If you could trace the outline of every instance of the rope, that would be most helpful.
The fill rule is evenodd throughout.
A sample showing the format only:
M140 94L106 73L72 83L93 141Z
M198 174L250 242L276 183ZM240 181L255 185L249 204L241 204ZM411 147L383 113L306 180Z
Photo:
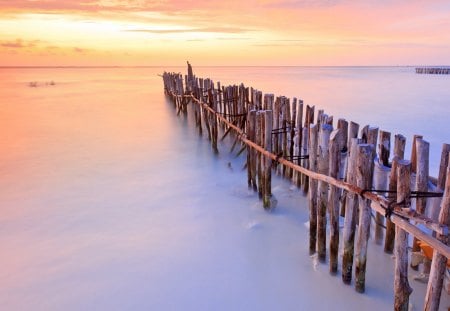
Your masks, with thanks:
M230 114L218 112L216 110L216 113L226 117L246 117L247 115L247 113L237 114Z
M416 199L417 198L428 198L439 197L443 197L443 192L433 192L415 191L411 191L410 194L410 198ZM360 193L361 197L362 196L367 192L382 193L395 194L398 192L395 190L390 190L370 189L363 189Z
M309 155L305 155L301 156L291 156L291 160L307 159L309 159Z
M283 152L281 152L277 154L276 157L276 161L277 163L282 156L283 156Z
M288 127L282 127L284 128L280 128L274 129L272 131L272 135L274 135L284 133L289 133L287 132L291 129Z
M385 229L387 229L385 225L377 221L377 220L373 213L371 213L371 216L375 223L377 225Z

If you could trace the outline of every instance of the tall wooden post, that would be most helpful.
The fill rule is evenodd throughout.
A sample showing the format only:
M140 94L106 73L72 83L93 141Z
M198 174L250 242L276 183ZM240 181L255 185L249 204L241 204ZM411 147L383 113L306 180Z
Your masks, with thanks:
M437 311L439 308L441 294L446 266L448 259L435 250L433 254L432 264L425 300L425 305L424 310L429 311ZM450 165L447 170L445 188L439 216L439 223L445 225L450 226ZM448 235L442 235L438 234L437 238L444 243L448 245Z
M385 179L386 173L389 169L390 143L391 133L384 131L379 131L379 140L377 146L377 160L375 164L374 175L374 188L379 190L386 189L387 191L388 181L386 177ZM384 216L377 212L375 216L376 223L375 224L375 242L378 244L382 244L383 240L383 230Z
M305 119L304 128L306 128L307 129L303 131L302 151L302 155L306 155L309 154L307 148L306 149L307 144L309 147L309 144L308 140L310 139L309 129L310 131L310 125L314 123L314 120L315 108L316 107L307 105L306 107L305 114ZM303 185L302 189L304 194L308 193L308 189L310 185L308 176L304 174L304 175L301 176L301 184ZM302 166L308 168L309 164L309 160L305 159L302 164L304 165ZM305 137L305 133L306 135L308 137Z
M413 138L411 153L411 171L414 173L418 172L417 171L417 154L416 149L417 139L421 139L424 137L421 135L414 135Z
M211 113L210 115L211 129L211 145L213 149L214 153L218 154L219 153L217 145L218 135L217 117L216 114ZM210 107L215 111L217 111L217 95L215 90L211 89L208 90L209 96Z
M289 149L290 159L293 163L297 163L298 162L293 160L293 156L294 156L298 155L296 151L297 149L298 151L298 145L299 143L296 139L298 135L297 136L296 131L297 103L297 99L295 96L292 100L291 109L292 110L290 122L289 139ZM294 183L296 178L295 178L297 174L298 173L291 169L290 168L289 177Z
M249 188L253 188L253 190L257 191L256 172L256 151L252 148L248 146L247 149L247 162L248 180L248 184ZM249 140L255 142L256 124L256 110L252 110L248 112L247 131L247 136Z
M355 291L362 293L365 291L365 279L366 271L367 253L368 241L370 233L371 209L369 200L359 196L359 222L355 253ZM363 189L371 190L372 182L374 151L374 146L370 144L362 144L358 146L357 161L357 186Z
M310 136L309 133L309 127L304 126L302 130L302 136L301 151L300 155L304 157L301 161L301 166L305 168L309 169L310 161L306 158L309 154L309 158L311 151L308 150ZM303 174L299 174L299 179L298 183L302 184L302 190L304 195L308 194L309 186L309 180L308 176Z
M317 187L318 183L316 179L310 178L309 181L309 242L309 246L310 254L314 254L316 252L317 242ZM309 130L309 169L314 172L318 171L317 170L317 156L318 134L318 126L311 123Z
M419 191L424 192L428 191L429 165L429 150L430 146L428 142L419 137L416 141L416 159L417 157L416 171L415 190ZM427 198L421 197L416 199L416 211L424 216L426 210ZM414 237L412 249L412 252L417 252L421 250L418 244L418 238ZM417 270L419 266L411 264L411 269Z
M409 297L412 291L408 281L408 233L398 226L396 226L394 256L395 254L394 283L394 310L399 311L407 311L409 306ZM397 177L397 203L407 210L410 206L410 190L411 162L406 160L398 160Z
M348 182L348 171L350 163L351 139L357 138L359 129L359 124L352 121L349 124L348 129L347 144L347 159L346 164L344 168L344 180ZM345 218L345 212L347 201L348 200L342 200L342 203L340 215ZM344 190L342 194L344 198L347 196L347 192Z
M280 110L281 102L281 97L277 97L274 106L273 124L274 130L279 131L280 126L279 119ZM273 136L273 142L272 144L273 152L278 155L280 153L279 146L279 135L280 134L276 133ZM278 166L278 164L276 161L275 165Z
M391 168L391 172L389 180L389 191L397 191L397 161L403 159L404 155L405 147L406 143L406 139L403 135L397 134L399 135L395 135L394 144L394 158L392 162ZM385 252L390 254L393 252L395 239L395 224L387 218L386 221L386 230L384 250Z
M326 217L328 202L328 184L323 181L318 181L318 218L317 222L318 226L317 233L317 242L318 258L320 262L325 262L326 258ZM318 151L318 172L322 174L329 175L329 145L330 135L332 130L332 126L327 124L321 124L319 132Z
M303 102L300 98L298 101L298 106L296 118L296 132L298 136L297 138L298 146L298 151L296 155L299 156L304 155L302 154L303 146L306 150L307 148L307 137L306 136L304 141L303 132ZM299 188L301 186L302 174L297 172L297 173L296 183ZM297 162L298 165L302 165L303 161L299 158Z
M443 190L446 182L446 175L447 168L449 164L449 160L450 156L449 157L450 148L450 144L446 144L444 143L442 147L441 157L440 162L439 170L438 181L437 187L442 190Z
M346 198L346 208L344 222L343 238L344 242L344 250L342 266L342 279L345 284L350 284L352 277L353 260L354 254L354 244L356 224L356 211L358 207L358 198L356 194L352 193L347 193ZM358 144L362 142L362 139L352 138L349 145L349 154L347 174L346 178L348 183L355 185L357 184L356 177L357 158Z
M330 189L328 201L330 214L330 274L337 274L338 260L339 238L339 203L340 189L335 186L330 186ZM339 174L341 160L340 155L341 157L342 131L343 130L337 129L330 134L329 149L329 176L337 179Z
M261 200L263 197L263 178L262 167L263 169L262 160L262 155L258 152L256 150L256 166L257 174L258 190L258 194ZM263 118L262 113L261 111L257 111L256 116L256 134L255 143L260 146L263 146L262 135L263 131L262 130L262 122Z
M272 159L269 157L265 157L264 164L265 168L264 171L265 175L264 182L264 188L263 205L265 209L271 209L275 207L271 199L272 198L271 187L271 173ZM273 114L272 110L266 110L264 113L264 120L265 130L264 143L264 147L268 152L272 152L272 124Z

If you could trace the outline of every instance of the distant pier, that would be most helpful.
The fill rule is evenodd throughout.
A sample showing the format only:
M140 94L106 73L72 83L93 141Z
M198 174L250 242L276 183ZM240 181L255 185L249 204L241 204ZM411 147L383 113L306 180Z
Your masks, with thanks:
M417 74L450 74L450 67L416 67L415 69Z

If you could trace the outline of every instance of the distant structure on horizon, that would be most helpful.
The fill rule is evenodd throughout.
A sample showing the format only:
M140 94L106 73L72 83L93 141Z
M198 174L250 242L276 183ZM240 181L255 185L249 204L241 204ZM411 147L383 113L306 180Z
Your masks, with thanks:
M450 67L416 67L415 70L416 70L416 74L450 74Z

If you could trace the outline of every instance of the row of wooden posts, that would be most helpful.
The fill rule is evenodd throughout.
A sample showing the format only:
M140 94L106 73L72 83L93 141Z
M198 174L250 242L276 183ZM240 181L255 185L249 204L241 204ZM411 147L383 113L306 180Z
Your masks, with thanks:
M411 159L405 160L406 137L395 134L391 163L391 133L367 125L360 130L357 123L339 119L333 129L333 117L318 109L315 121L315 107L303 104L302 100L277 97L243 85L222 86L209 79L196 78L188 62L188 74L168 73L163 74L165 92L173 101L179 113L186 113L188 104L192 103L196 126L200 134L206 131L214 152L218 152L217 146L219 129L223 131L222 139L229 135L234 135L233 150L237 145L242 144L239 154L246 150L248 185L257 191L266 209L272 209L276 203L271 193L271 175L273 171L291 180L308 195L310 215L310 233L309 248L311 254L317 253L319 260L325 263L327 254L327 214L330 222L329 257L330 272L335 275L338 271L339 229L339 216L344 217L343 239L344 251L342 258L342 281L347 284L351 284L354 264L354 282L356 291L364 293L368 242L370 231L372 208L375 212L375 241L381 245L385 227L384 251L395 255L395 277L394 282L395 310L407 310L411 291L408 281L408 232L415 237L412 251L419 251L417 240L425 241L435 249L425 301L425 310L438 310L443 283L446 262L450 255L450 249L447 245L450 205L449 144L443 144L439 175L436 179L428 176L429 143L420 136L414 136ZM442 201L440 210L429 217L433 202ZM427 233L419 228L419 223L434 234ZM443 196L443 200L428 198L431 196ZM431 183L436 187L433 192L428 191ZM411 193L415 198L416 203L411 205Z
M417 74L450 74L450 68L448 67L416 67L415 70Z

